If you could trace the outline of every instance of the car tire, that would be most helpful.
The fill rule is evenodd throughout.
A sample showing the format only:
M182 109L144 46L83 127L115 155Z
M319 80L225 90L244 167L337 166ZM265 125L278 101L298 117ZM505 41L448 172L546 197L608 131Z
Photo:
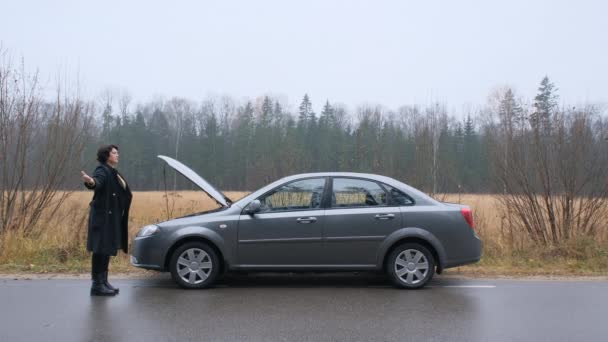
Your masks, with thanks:
M433 277L436 263L432 254L424 245L417 243L403 243L392 250L388 258L386 272L394 285L399 288L412 289L416 289L424 287Z
M212 247L205 243L201 242L189 242L175 249L172 255L170 262L170 270L173 280L181 287L187 289L198 289L207 288L213 285L220 271L220 262L216 252Z

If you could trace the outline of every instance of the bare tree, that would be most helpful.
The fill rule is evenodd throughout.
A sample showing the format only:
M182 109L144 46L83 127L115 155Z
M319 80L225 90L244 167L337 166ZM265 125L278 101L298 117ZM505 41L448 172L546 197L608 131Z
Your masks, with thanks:
M111 88L106 88L100 95L99 100L101 109L103 107L102 118L102 136L103 140L108 141L110 137L110 133L112 125L113 117L113 112L114 92Z
M173 119L172 125L176 135L175 138L175 153L174 157L179 160L180 147L184 129L184 121L186 117L192 115L192 106L190 102L184 98L180 98L174 97L167 103L169 117ZM174 174L174 180L173 189L175 190L177 186L177 174Z
M127 91L123 91L120 95L118 102L119 108L123 123L126 123L128 118L129 112L129 107L132 101L132 97L130 93Z
M438 179L439 165L438 156L440 136L443 127L447 126L447 113L444 105L440 105L439 103L436 103L427 108L426 117L428 121L427 123L431 138L432 164L431 162L432 184L432 194L438 194Z
M81 165L76 165L86 140L86 132L90 123L89 105L80 100L79 95L69 95L58 86L55 100L51 102L44 102L39 86L37 74L30 75L26 73L23 61L19 69L14 69L6 51L0 50L0 171L0 232L15 229L19 229L26 233L31 233L42 214L46 209L51 217L55 210L70 193L59 191L65 184L72 171L75 174Z

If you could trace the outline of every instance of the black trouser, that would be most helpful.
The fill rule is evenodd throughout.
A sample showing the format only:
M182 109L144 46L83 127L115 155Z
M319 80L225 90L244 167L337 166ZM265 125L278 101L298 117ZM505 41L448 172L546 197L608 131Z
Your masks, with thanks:
M109 255L94 253L92 255L92 273L95 274L99 274L108 270L109 263L110 257Z

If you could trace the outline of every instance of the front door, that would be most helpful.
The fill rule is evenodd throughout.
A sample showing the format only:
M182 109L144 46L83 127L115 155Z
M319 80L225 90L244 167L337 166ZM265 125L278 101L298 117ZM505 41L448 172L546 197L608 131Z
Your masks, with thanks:
M399 206L389 205L387 191L378 183L368 180L353 178L333 178L331 205L326 209L324 232L324 264L337 265L344 267L353 266L367 266L371 267L375 265L379 247L385 237L400 227L401 223L401 215Z
M281 186L258 198L262 205L261 211L253 215L244 214L240 216L238 230L238 264L242 267L257 267L278 268L286 266L302 266L319 264L322 250L322 232L324 221L324 210L320 207L326 181L325 177L319 177L295 181Z

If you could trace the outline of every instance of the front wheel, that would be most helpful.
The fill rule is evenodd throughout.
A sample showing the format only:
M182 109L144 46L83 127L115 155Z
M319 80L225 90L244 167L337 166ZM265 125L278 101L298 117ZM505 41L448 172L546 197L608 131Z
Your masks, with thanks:
M170 263L170 269L173 280L182 288L193 289L207 288L212 285L217 277L220 268L218 256L214 250L207 244L200 242L190 242L181 246L174 251Z
M386 272L394 285L399 288L414 289L421 288L427 284L433 277L435 269L435 261L431 252L423 245L416 243L404 243L395 248L389 256Z

